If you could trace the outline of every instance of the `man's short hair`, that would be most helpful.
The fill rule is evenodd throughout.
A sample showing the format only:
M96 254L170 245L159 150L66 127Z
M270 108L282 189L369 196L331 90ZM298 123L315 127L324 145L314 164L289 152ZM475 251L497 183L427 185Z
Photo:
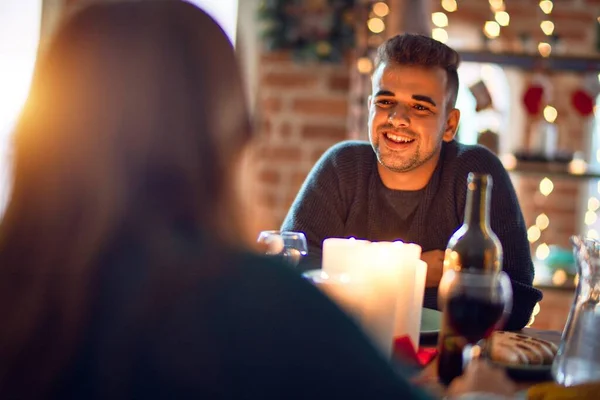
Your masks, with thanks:
M380 45L377 51L375 62L375 68L377 68L383 63L388 63L392 62L401 65L419 66L428 68L439 67L445 70L447 75L447 81L448 109L454 109L458 93L459 81L457 70L460 62L460 57L458 53L448 46L436 40L424 35L419 34L403 33L390 38Z

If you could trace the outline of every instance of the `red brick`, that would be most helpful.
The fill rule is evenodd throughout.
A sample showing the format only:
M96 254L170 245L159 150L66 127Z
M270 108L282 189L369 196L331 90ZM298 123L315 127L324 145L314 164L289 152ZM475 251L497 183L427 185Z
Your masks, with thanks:
M315 125L306 125L302 127L302 138L310 140L321 139L325 139L333 141L340 141L347 138L347 131L345 127L337 126Z
M348 75L334 75L329 78L329 85L328 85L331 90L336 91L348 92L350 88L350 79Z
M289 122L286 122L282 123L278 132L279 136L280 137L286 139L290 138L292 135L292 126Z
M265 159L271 162L275 162L282 161L288 163L300 162L301 157L301 153L299 147L270 146L266 151L266 155Z
M281 175L278 170L269 169L260 171L258 176L259 182L264 183L273 184L278 184L281 180Z
M566 9L560 9L563 7L556 7L558 8L552 11L551 17L555 23L557 28L557 33L560 28L562 24L576 23L589 24L596 21L597 15L589 10L583 11L578 11ZM587 26L579 26L582 28L587 28Z
M260 121L259 127L259 131L258 133L259 137L270 137L272 133L272 124L269 118L267 117L262 117Z
M266 97L268 98L264 98L261 102L262 108L261 107L261 112L270 113L276 113L280 111L282 107L282 102L281 98L275 97Z
M337 116L345 117L348 112L348 103L347 99L306 98L295 99L293 106L293 110L301 114L310 115Z
M262 78L262 84L270 87L283 88L310 88L316 86L319 78L317 74L305 72L271 72L263 74Z

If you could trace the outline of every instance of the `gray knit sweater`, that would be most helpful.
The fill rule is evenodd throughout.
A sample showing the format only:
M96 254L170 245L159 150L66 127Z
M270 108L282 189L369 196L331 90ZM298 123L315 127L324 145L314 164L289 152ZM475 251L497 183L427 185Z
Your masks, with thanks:
M309 174L282 225L282 229L304 232L308 240L309 256L300 268L308 269L320 266L323 240L329 237L352 237L377 241L398 239L419 244L424 252L437 249L444 250L451 236L462 225L466 199L467 176L470 171L491 174L493 181L490 216L491 227L501 241L504 254L504 269L512 280L514 294L513 309L505 329L519 329L526 325L533 309L542 296L540 291L532 287L534 273L524 221L511 180L498 158L484 147L465 145L455 142L443 143L440 160L429 182L422 192L413 213L403 212L402 192L386 188L379 177L376 157L369 143L360 141L347 141L335 145L324 154ZM437 289L426 289L424 307L437 308ZM414 203L414 196L409 198Z

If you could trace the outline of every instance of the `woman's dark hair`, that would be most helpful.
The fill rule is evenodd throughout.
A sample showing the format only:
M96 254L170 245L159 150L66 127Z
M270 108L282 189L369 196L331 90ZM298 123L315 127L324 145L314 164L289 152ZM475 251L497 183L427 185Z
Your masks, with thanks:
M0 229L0 390L26 375L30 387L46 386L71 355L87 314L90 296L94 294L99 257L124 227L145 236L150 231L182 223L224 240L240 230L233 187L235 166L252 135L241 80L231 43L218 25L197 7L182 1L139 1L88 5L65 19L38 60L27 100L14 133L13 188ZM149 263L157 267L169 261L157 257Z

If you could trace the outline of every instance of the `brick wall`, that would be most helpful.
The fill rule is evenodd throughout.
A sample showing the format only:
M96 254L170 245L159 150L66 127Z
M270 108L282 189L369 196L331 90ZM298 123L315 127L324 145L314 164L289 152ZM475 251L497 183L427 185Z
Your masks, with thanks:
M348 111L349 63L333 64L304 63L293 61L289 53L285 52L262 53L258 70L259 88L256 109L260 140L257 170L261 194L259 203L272 218L268 223L279 226L308 172L326 149L338 142L345 139L347 134L346 125Z

